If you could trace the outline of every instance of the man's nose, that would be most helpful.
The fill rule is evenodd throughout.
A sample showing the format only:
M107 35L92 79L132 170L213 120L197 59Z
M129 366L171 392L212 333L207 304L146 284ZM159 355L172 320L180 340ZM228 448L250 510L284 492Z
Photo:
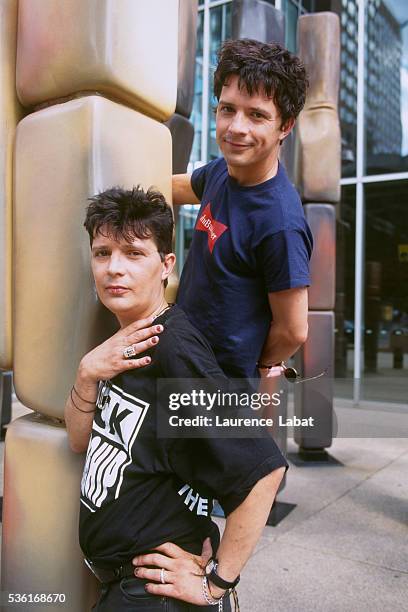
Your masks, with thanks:
M248 119L245 114L246 113L240 112L236 112L232 118L229 127L229 131L232 133L246 133L248 130Z

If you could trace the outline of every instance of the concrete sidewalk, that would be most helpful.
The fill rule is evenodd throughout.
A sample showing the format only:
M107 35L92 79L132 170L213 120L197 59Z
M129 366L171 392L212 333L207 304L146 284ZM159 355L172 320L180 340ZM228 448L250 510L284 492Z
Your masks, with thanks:
M253 556L244 570L238 590L241 612L382 612L387 609L397 612L405 612L408 608L408 438L383 438L355 439L336 439L329 451L333 461L326 463L303 463L298 461L297 446L289 439L288 450L291 465L284 491L279 494L279 501L297 505L295 509L275 527L266 527ZM15 403L13 417L21 415L26 410ZM336 407L350 409L342 400L336 400ZM220 525L225 521L217 519Z
M399 612L408 611L408 439L336 439L330 450L330 455L340 463L291 465L285 489L278 497L278 501L296 504L296 508L276 527L266 527L254 554L244 570L239 590L240 603L242 611L307 612L382 612L387 609ZM288 444L289 456L298 449L293 442Z

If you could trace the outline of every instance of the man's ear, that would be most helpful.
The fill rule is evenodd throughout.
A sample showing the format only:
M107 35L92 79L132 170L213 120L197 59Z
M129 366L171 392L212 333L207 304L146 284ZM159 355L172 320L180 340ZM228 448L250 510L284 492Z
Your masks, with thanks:
M172 272L175 265L176 259L176 257L174 253L169 253L164 256L163 262L162 279L163 281L167 279L170 275Z
M287 120L285 124L282 124L281 128L280 144L282 144L284 140L289 134L291 132L295 125L295 118L291 118Z

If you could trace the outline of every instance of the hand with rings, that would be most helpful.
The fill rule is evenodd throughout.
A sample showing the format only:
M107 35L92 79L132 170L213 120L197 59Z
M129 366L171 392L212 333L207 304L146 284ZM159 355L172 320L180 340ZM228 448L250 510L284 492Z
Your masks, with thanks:
M134 322L119 331L110 338L85 355L81 361L79 371L81 377L91 382L110 379L123 371L139 368L148 365L151 361L149 355L139 359L132 358L154 346L159 342L159 335L163 330L163 325L152 325L154 317L149 318Z
M204 542L201 556L190 553L173 543L165 543L155 548L155 552L137 556L131 561L135 566L135 576L150 581L144 586L147 592L155 595L171 597L200 606L206 605L202 592L202 579L206 565L212 554L210 539L208 537Z
M137 354L135 347L132 345L130 345L123 350L123 354L126 359L128 359L136 356Z

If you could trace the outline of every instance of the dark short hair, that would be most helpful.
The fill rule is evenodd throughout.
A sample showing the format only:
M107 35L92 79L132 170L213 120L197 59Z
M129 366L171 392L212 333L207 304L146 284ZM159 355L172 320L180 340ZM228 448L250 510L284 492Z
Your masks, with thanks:
M214 76L214 94L219 101L222 88L230 76L238 75L240 88L245 88L249 94L265 92L266 96L271 97L279 111L284 126L290 118L295 119L304 106L308 82L305 67L299 58L277 43L264 43L246 38L237 40L228 40L223 43L218 53L218 64Z
M167 203L162 193L152 188L145 191L138 185L131 190L126 190L120 187L112 187L90 198L90 203L87 208L84 226L88 232L91 246L95 236L101 231L102 227L106 226L109 234L116 240L122 238L131 243L135 237L141 239L152 238L156 245L162 261L165 254L172 252L172 242L174 222L171 208Z

